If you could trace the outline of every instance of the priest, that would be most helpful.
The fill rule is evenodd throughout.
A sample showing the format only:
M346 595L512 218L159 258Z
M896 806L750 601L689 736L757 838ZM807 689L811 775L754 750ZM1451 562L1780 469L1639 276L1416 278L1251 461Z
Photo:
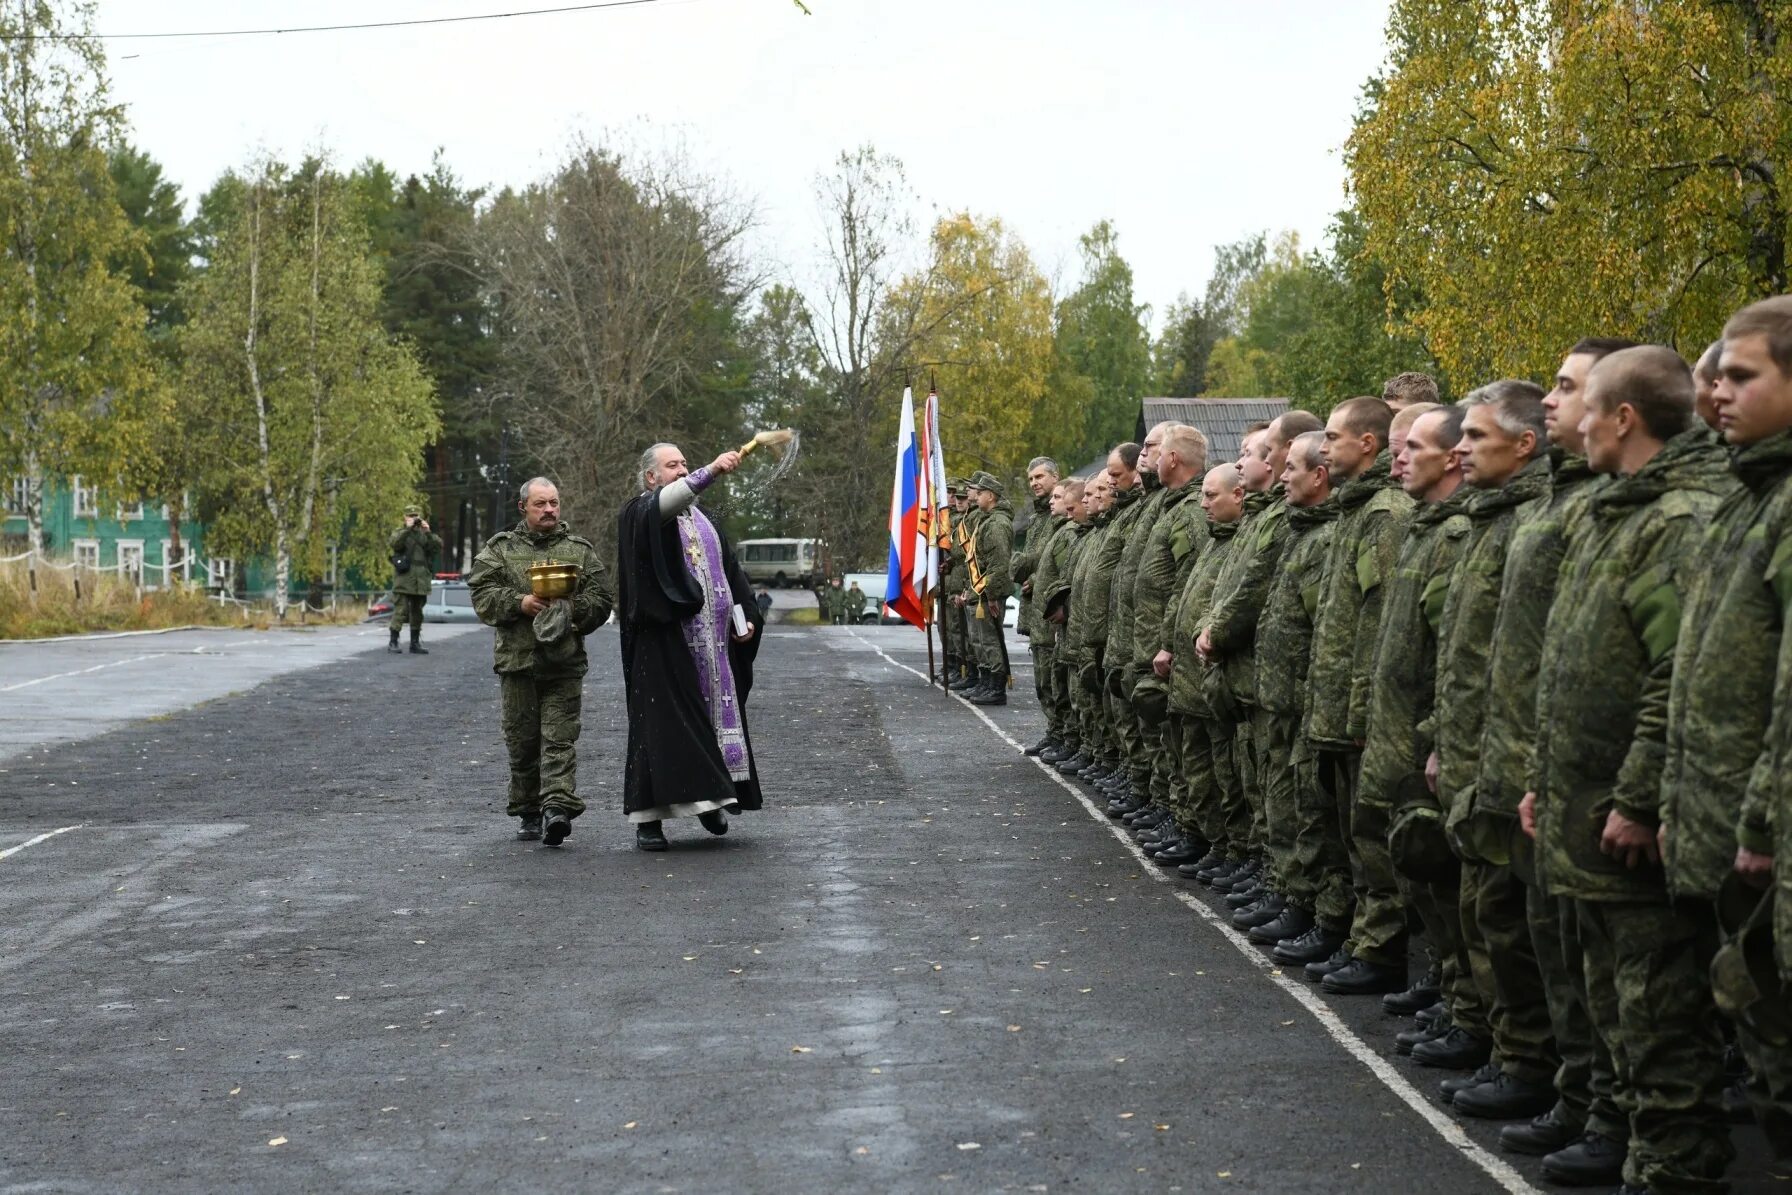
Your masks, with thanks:
M695 815L711 835L727 833L727 813L760 809L762 801L745 715L763 614L726 538L696 505L700 493L740 464L740 453L727 451L708 465L691 472L678 446L659 442L641 454L639 495L625 505L619 519L618 550L620 633L627 702L628 732L624 807L641 850L667 850L664 820Z

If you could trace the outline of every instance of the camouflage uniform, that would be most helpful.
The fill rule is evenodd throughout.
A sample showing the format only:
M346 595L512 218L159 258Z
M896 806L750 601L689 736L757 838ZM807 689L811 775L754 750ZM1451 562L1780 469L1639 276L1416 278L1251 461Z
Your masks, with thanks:
M866 608L868 603L868 595L854 583L843 595L843 600L848 622L857 625Z
M502 724L511 766L507 814L521 816L560 810L575 818L585 807L576 794L576 743L579 736L583 678L589 666L583 640L607 620L615 603L606 568L593 544L562 526L539 535L523 524L494 535L476 556L468 584L479 619L494 627L494 670L501 678ZM580 566L580 581L572 600L570 632L547 644L536 641L533 617L521 613L521 599L530 592L527 570L531 564L550 559Z
M1100 761L1111 766L1119 766L1131 737L1130 703L1125 708L1125 726L1116 715L1115 700L1108 678L1117 666L1115 641L1121 623L1115 611L1118 594L1124 588L1122 562L1139 525L1152 509L1145 487L1136 487L1115 495L1115 501L1106 514L1107 524L1100 539L1099 549L1091 552L1084 566L1088 571L1086 625L1089 629L1086 664L1094 717L1099 727Z
M1466 513L1471 493L1461 488L1444 501L1418 505L1387 583L1373 669L1371 701L1357 804L1357 826L1363 830L1380 821L1384 843L1396 824L1403 832L1378 851L1359 843L1366 866L1390 868L1404 880L1394 882L1418 915L1439 963L1444 996L1453 1025L1485 1038L1485 1009L1464 948L1459 913L1459 867L1443 839L1441 807L1424 780L1424 768L1435 743L1435 692L1438 657L1437 632L1448 591L1471 524ZM1389 924L1379 931L1391 940L1402 926Z
M1787 818L1786 805L1770 813L1783 782L1779 754L1787 740L1785 686L1792 673L1792 638L1786 631L1792 623L1792 430L1735 450L1729 467L1742 484L1717 510L1696 556L1705 567L1690 569L1668 711L1667 762L1660 794L1666 876L1677 909L1712 918L1721 885L1731 876L1738 845L1779 858L1769 829L1774 817ZM1792 1143L1792 1055L1761 1040L1745 1022L1738 1022L1738 1037L1753 1073L1757 1117L1770 1138ZM1792 985L1783 984L1777 996L1783 1006L1792 996ZM1783 885L1776 901L1782 911L1790 903Z
M1371 672L1386 578L1393 567L1414 503L1391 477L1391 455L1384 449L1362 474L1344 483L1334 494L1341 512L1333 534L1313 639L1307 738L1317 757L1314 761L1319 785L1333 800L1330 824L1311 831L1335 836L1344 847L1347 871L1318 878L1319 888L1348 884L1352 891L1341 903L1371 903L1356 922L1375 931L1363 941L1348 939L1344 948L1351 956L1381 965L1404 965L1404 942L1387 940L1385 927L1405 925L1397 886L1387 887L1389 876L1376 866L1364 869L1354 826L1361 743L1366 739ZM1346 928L1336 923L1338 900L1322 901L1329 909L1319 923L1329 930ZM1361 842L1385 844L1385 826L1378 839L1368 821Z
M1273 886L1292 905L1316 913L1322 906L1331 926L1342 929L1350 914L1345 886L1322 889L1323 880L1347 865L1338 836L1311 829L1323 821L1314 809L1319 794L1307 787L1313 780L1303 728L1310 698L1308 683L1313 627L1323 585L1323 572L1340 508L1330 499L1314 507L1287 506L1287 532L1280 566L1274 573L1257 627L1255 693L1271 729L1263 748L1268 767L1264 793L1269 821L1293 826L1286 855L1280 860ZM1326 854L1336 844L1336 859Z
M1050 544L1056 534L1068 520L1050 512L1050 492L1042 498L1034 497L1032 505L1032 517L1026 529L1024 543L1012 553L1011 572L1014 583L1021 587L1016 630L1027 638L1034 671L1035 693L1048 724L1048 736L1057 738L1057 728L1052 721L1052 700L1050 694L1051 651L1050 636L1042 616L1043 606L1036 581Z
M1069 693L1059 685L1058 648L1059 626L1045 619L1046 597L1057 585L1070 559L1071 550L1078 540L1077 524L1063 516L1054 516L1049 524L1035 524L1041 539L1036 551L1029 551L1026 566L1030 571L1031 593L1027 609L1032 626L1029 642L1034 659L1036 688L1047 723L1049 737L1061 744L1078 743L1079 737L1070 724ZM1035 528L1029 528L1029 549L1034 549ZM1022 566L1017 554L1016 575L1018 579Z
M1271 882L1293 844L1293 818L1272 819L1268 791L1276 766L1274 756L1281 742L1273 716L1258 702L1255 679L1257 667L1255 645L1260 617L1277 572L1288 536L1287 512L1281 485L1268 492L1248 495L1235 546L1218 581L1203 626L1238 712L1240 730L1236 739L1244 754L1239 770L1251 821L1252 852L1262 865L1267 882Z
M998 677L1005 686L1008 672L1003 636L1006 602L1013 588L1011 571L1012 543L1012 507L1004 498L1000 500L977 521L967 558L970 568L967 584L966 626L976 666Z
M1124 533L1115 567L1115 581L1110 592L1110 642L1103 670L1104 699L1112 731L1120 743L1122 762L1135 793L1148 795L1152 762L1141 737L1130 694L1138 678L1132 674L1133 582L1152 527L1160 517L1166 492L1156 473L1142 473L1137 508Z
M1080 542L1069 590L1067 633L1072 696L1082 728L1082 749L1089 758L1112 764L1118 759L1118 745L1110 734L1103 704L1102 671L1108 636L1112 563L1123 541L1115 532L1140 492L1136 489L1117 495L1114 504L1094 518Z
M1612 809L1652 829L1658 823L1673 659L1680 626L1682 576L1699 563L1695 554L1707 520L1736 484L1703 426L1676 437L1634 476L1616 478L1599 489L1575 534L1558 583L1565 600L1553 604L1543 646L1532 791L1537 792L1537 866L1549 891L1576 900L1593 1024L1611 1051L1615 1068L1614 1096L1631 1123L1624 1181L1662 1195L1685 1191L1718 1191L1733 1152L1720 1098L1722 1043L1705 964L1716 947L1714 927L1669 901L1664 872L1648 863L1632 868L1600 851L1600 833Z
M1085 643L1091 632L1088 590L1090 582L1086 561L1098 554L1109 519L1108 511L1081 525L1071 524L1075 535L1060 576L1044 597L1049 604L1064 602L1066 617L1059 631L1054 665L1068 703L1079 749L1091 759L1100 757L1100 727L1092 712L1097 697L1092 680L1095 670L1092 651ZM1105 604L1100 612L1105 620Z
M941 592L948 599L966 592L968 584L966 549L976 522L982 513L972 507L962 512L955 511L950 515L948 530L951 545L945 556ZM943 604L942 633L949 677L961 670L968 671L972 665L965 620L968 610L947 599Z
M845 625L845 596L844 591L838 583L830 583L826 591L826 613L827 621L833 625Z
M1475 796L1477 811L1514 817L1528 781L1536 735L1536 692L1543 636L1572 527L1583 518L1599 482L1584 458L1552 450L1549 493L1520 506L1507 552L1491 646ZM1560 1064L1553 1079L1559 1100L1554 1115L1564 1125L1615 1141L1627 1139L1628 1127L1612 1099L1612 1060L1589 1018L1584 966L1574 901L1555 898L1538 883L1534 850L1526 839L1513 838L1513 870L1525 887L1525 913Z
M1461 896L1462 931L1486 1001L1495 1054L1504 1072L1523 1083L1549 1084L1560 1065L1542 979L1531 936L1525 888L1512 863L1516 856L1524 869L1528 843L1517 829L1516 806L1496 810L1479 801L1480 747L1488 698L1488 674L1509 548L1524 505L1547 499L1550 461L1541 454L1523 466L1504 486L1476 494L1469 506L1471 530L1444 608L1440 637L1437 712L1438 792L1446 810L1448 834L1463 860Z
M1179 592L1187 573L1210 541L1205 514L1199 506L1199 477L1173 489L1165 489L1157 520L1150 527L1130 585L1131 603L1130 661L1123 660L1119 693L1128 698L1139 678L1151 672L1151 662L1157 652L1170 644L1164 614L1173 595ZM1160 805L1168 806L1173 762L1164 756L1163 724L1148 724L1134 716L1138 757L1145 759L1151 799Z
M1222 672L1199 661L1194 644L1210 607L1215 586L1237 542L1240 522L1207 525L1211 540L1190 569L1182 587L1165 608L1165 646L1173 656L1168 688L1169 721L1165 729L1170 792L1170 807L1185 837L1202 839L1217 849L1229 847L1228 857L1242 860L1250 819L1235 780L1237 763L1231 759L1232 720Z
M389 541L389 554L393 557L405 556L408 566L403 572L396 572L393 585L393 611L388 625L394 640L402 628L409 622L413 642L418 638L423 619L423 607L431 590L434 562L443 546L440 537L417 526L406 525L392 535Z

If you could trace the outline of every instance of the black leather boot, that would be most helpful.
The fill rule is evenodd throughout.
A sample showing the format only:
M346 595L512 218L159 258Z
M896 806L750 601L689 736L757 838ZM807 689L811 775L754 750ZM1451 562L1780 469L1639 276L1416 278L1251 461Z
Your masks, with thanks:
M1341 945L1330 957L1305 964L1303 971L1305 978L1313 982L1321 982L1326 977L1336 972L1344 970L1352 964L1355 960Z
M986 688L966 694L967 699L977 705L984 706L1003 705L1007 704L1007 686L1008 676L1005 670L987 670Z
M962 692L974 688L980 683L980 677L977 669L969 665L961 663L959 666L960 672L958 679L950 682L947 687L951 692Z
M1054 765L1059 772L1068 775L1074 775L1091 762L1085 751L1080 751L1064 760L1060 761Z
M1267 893L1258 903L1241 908L1231 917L1234 927L1248 930L1271 922L1279 918L1286 906L1283 898L1273 893Z
M1491 1041L1458 1027L1453 1027L1441 1037L1413 1046L1411 1057L1421 1065L1443 1069L1468 1070L1486 1064L1491 1055Z
M1499 1144L1503 1150L1528 1156L1543 1156L1565 1148L1579 1140L1584 1131L1563 1118L1559 1105L1525 1123L1504 1126L1500 1131Z
M1293 939L1278 941L1271 955L1278 962L1291 965L1304 964L1329 958L1341 947L1347 936L1341 931L1333 930L1316 924Z
M1457 1093L1452 1103L1453 1108L1463 1115L1492 1120L1514 1120L1539 1115L1552 1109L1557 1101L1553 1084L1522 1081L1502 1072L1495 1080Z
M1410 1016L1425 1008L1431 1007L1441 1000L1440 975L1436 968L1431 968L1419 981L1403 991L1384 995L1382 1003L1383 1010L1391 1015Z
M410 654L430 654L420 645L420 627L414 626L410 628L409 647Z
M1485 1084L1493 1083L1498 1077L1500 1073L1498 1065L1490 1061L1476 1068L1472 1073L1453 1077L1443 1080L1439 1084L1439 1091L1445 1102L1451 1102L1464 1091Z
M666 851L670 846L663 832L662 822L657 821L647 821L636 824L636 848L646 851Z
M1334 994L1353 995L1383 994L1403 990L1408 982L1406 964L1385 964L1354 957L1347 966L1324 976L1320 983L1323 989Z
M540 839L542 835L542 814L538 811L520 816L520 825L515 838L519 841L535 841Z
M393 654L403 654L399 642L400 631L393 627L390 631L390 636L387 651Z
M1415 1028L1397 1033L1395 1040L1397 1054L1409 1055L1414 1047L1420 1043L1440 1038L1454 1026L1447 1018L1437 1022L1419 1024Z
M1542 1172L1547 1179L1564 1185L1579 1186L1611 1186L1621 1181L1627 1145L1590 1132L1583 1135L1577 1142L1547 1155L1542 1159Z
M1284 940L1294 939L1314 928L1311 911L1287 903L1277 918L1267 924L1259 925L1251 929L1247 936L1250 941L1262 945L1273 945Z

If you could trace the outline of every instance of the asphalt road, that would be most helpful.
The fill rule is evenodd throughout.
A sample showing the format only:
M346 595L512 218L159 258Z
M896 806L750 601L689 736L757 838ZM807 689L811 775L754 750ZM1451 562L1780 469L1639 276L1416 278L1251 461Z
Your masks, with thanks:
M77 742L17 752L0 771L0 1191L442 1191L1525 1191L1536 1170L1489 1152L1487 1126L1463 1131L1430 1095L1437 1076L1392 1059L1393 1021L1370 999L1322 1001L1202 915L1205 903L1155 875L1073 791L1019 755L1013 744L1038 731L1028 693L986 719L916 679L926 660L919 634L902 628L771 628L749 711L769 804L720 840L675 823L671 853L639 854L618 811L622 725L613 628L593 637L579 786L592 807L561 850L512 842L486 635L438 636L429 657L353 654ZM1751 1141L1754 1169L1738 1190L1772 1191Z

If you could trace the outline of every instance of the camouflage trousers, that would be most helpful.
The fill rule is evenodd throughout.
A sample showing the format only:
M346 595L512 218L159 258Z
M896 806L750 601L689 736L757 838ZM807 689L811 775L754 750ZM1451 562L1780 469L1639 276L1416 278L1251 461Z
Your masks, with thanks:
M1738 1045L1749 1069L1747 1092L1757 1121L1779 1160L1792 1159L1792 1044L1784 1039L1782 1026L1754 1026L1744 1017L1735 1023ZM1757 924L1771 926L1778 901L1784 898L1771 890L1758 896L1756 907L1742 918L1734 932L1727 932L1720 919L1720 932L1725 946L1737 943L1743 929ZM1766 988L1762 979L1757 979L1763 1001L1776 1002L1784 1014L1792 1015L1792 984L1781 978L1776 988Z
M1504 1072L1525 1082L1551 1084L1560 1065L1546 993L1532 937L1527 894L1519 873L1531 871L1534 846L1513 821L1509 834L1509 855L1518 866L1470 860L1463 865L1462 909L1464 932L1472 959L1485 959L1486 977L1483 992L1487 1002L1495 1054Z
M969 657L964 620L965 611L953 603L948 595L941 598L938 618L944 652L949 663L969 664Z
M540 679L528 673L501 674L502 725L511 769L507 814L517 816L555 808L575 817L585 809L576 792L576 744L580 733L583 677Z
M1257 712L1254 707L1240 705L1234 732L1234 766L1237 773L1241 798L1248 821L1247 848L1251 858L1265 865L1269 862L1268 835L1262 796L1263 768L1258 740L1261 733L1257 721Z
M1442 997L1453 1024L1480 1038L1488 1038L1487 1009L1462 932L1460 876L1434 882L1419 881L1400 876L1399 882L1408 906L1416 915L1438 967Z
M1068 703L1061 698L1057 685L1058 681L1054 645L1044 638L1050 631L1040 631L1040 642L1031 642L1029 650L1033 661L1035 692L1046 721L1048 736L1060 742L1075 741L1077 737L1068 727Z
M1609 1048L1614 1066L1613 1096L1630 1123L1630 1141L1623 1174L1626 1183L1661 1195L1727 1191L1723 1175L1735 1155L1721 1099L1723 1044L1708 971L1719 942L1715 915L1695 901L1680 900L1673 903L1581 901L1576 904L1592 1023Z
M1406 961L1408 908L1388 844L1393 811L1382 793L1371 793L1359 786L1347 812L1351 838L1352 880L1355 903L1350 932L1345 947L1352 956L1383 965L1401 965Z
M1078 715L1081 737L1081 750L1091 758L1109 762L1117 762L1118 752L1113 746L1109 733L1103 693L1089 683L1096 666L1074 660L1068 667L1068 676L1073 705Z
M1351 923L1354 896L1351 863L1345 844L1343 808L1347 809L1355 778L1351 757L1361 753L1319 747L1304 739L1296 744L1295 755L1297 819L1289 890L1285 895L1290 902L1312 911L1322 928L1347 933Z
M1156 796L1151 786L1152 762L1141 733L1141 727L1131 697L1130 678L1127 669L1109 669L1104 676L1105 683L1104 698L1118 752L1118 762L1126 768L1129 780L1136 793Z
M423 624L423 608L427 600L426 595L416 594L394 594L392 612L388 625L391 632L399 632L407 623L415 630L420 630Z
M1296 781L1293 754L1299 726L1299 719L1259 709L1254 715L1252 741L1265 826L1270 883L1274 891L1286 897L1288 890L1288 873L1293 864L1297 812L1295 803Z
M1520 863L1520 879L1525 885L1527 919L1560 1063L1553 1082L1558 1095L1557 1117L1566 1124L1621 1142L1628 1139L1629 1126L1612 1098L1612 1058L1591 1023L1576 902L1550 896Z
M1007 670L1000 608L992 606L986 610L982 602L973 600L964 607L964 616L970 652L977 667L1002 676Z
M1059 737L1067 747L1079 748L1083 741L1084 730L1081 717L1073 702L1071 686L1073 679L1073 673L1061 649L1054 648L1051 659L1052 687L1061 729Z
M1236 725L1206 718L1182 717L1183 732L1173 767L1187 787L1188 817L1199 836L1230 860L1241 861L1248 857L1250 826L1238 772Z

